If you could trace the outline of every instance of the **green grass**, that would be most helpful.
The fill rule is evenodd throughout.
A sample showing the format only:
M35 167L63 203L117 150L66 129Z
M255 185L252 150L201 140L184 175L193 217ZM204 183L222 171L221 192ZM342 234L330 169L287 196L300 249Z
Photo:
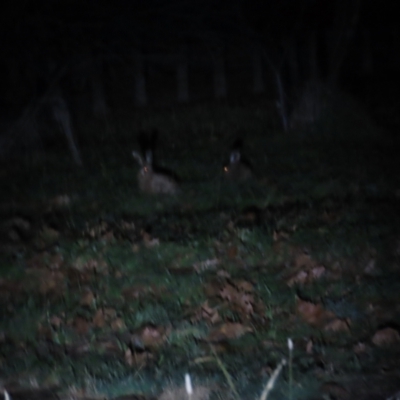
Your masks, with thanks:
M368 341L376 329L385 324L399 325L400 321L390 310L386 319L368 315L368 303L395 307L398 289L392 265L399 261L391 246L399 233L398 198L399 177L392 173L398 158L393 146L350 99L341 107L336 103L324 121L307 131L282 133L274 111L267 102L239 105L214 104L164 110L149 110L131 115L121 111L102 124L90 120L78 130L84 168L74 166L62 140L42 158L27 154L20 160L3 166L0 197L1 238L8 246L0 257L0 307L6 311L0 318L1 334L0 375L7 379L32 376L42 384L57 383L64 388L88 386L88 390L111 396L127 393L158 393L171 383L180 386L187 371L200 382L229 391L221 364L233 377L236 390L246 399L259 396L267 376L287 354L287 337L294 339L293 385L285 368L270 398L309 398L330 375L329 364L335 369L337 378L384 364L386 355L375 350L374 357L359 357L350 350L357 341ZM176 171L182 180L182 192L176 197L149 196L139 193L136 183L137 166L130 154L132 149L138 149L138 131L159 128L160 136L156 154L159 164ZM351 319L351 332L325 333L321 326L311 326L296 315L296 296L322 305L339 317ZM252 162L257 179L241 185L224 182L221 169L229 154L229 145L241 134L245 144L244 153ZM248 325L253 332L215 342L220 366L209 348L208 337L216 327L199 310L206 305L218 313L221 323L232 322ZM286 282L292 271L302 248L317 262L333 272L308 284L289 287ZM222 297L216 288L224 289L243 281L253 286L254 313L247 316L231 297ZM143 345L141 333L145 327L163 327L169 332L163 344ZM13 241L7 223L17 215L30 220L30 232ZM152 355L143 365L128 365L125 356L129 350ZM70 197L71 205L59 209L49 206L49 200L64 193ZM115 316L96 327L91 320L101 310L112 310ZM363 270L371 258L375 259L379 276L365 276ZM286 236L282 243L288 250L277 250L273 232ZM85 333L76 330L76 320L91 321ZM62 276L53 289L43 288L44 282L51 283L58 271ZM313 340L314 355L306 354L305 341ZM55 254L63 259L60 267L51 267ZM119 330L111 326L116 317L125 323ZM56 230L57 236L41 233L44 226ZM94 300L88 303L81 300L89 290ZM247 220L247 209L257 215ZM40 259L34 267L31 260L35 255ZM340 278L335 277L335 268L341 268ZM56 327L54 317L63 320Z

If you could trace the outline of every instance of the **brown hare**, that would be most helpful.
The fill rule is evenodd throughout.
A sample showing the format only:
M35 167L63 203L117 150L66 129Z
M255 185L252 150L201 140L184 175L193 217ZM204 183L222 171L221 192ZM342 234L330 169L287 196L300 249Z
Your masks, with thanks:
M173 195L179 193L179 187L177 181L171 176L165 173L157 172L153 171L153 162L152 151L148 150L145 155L145 161L138 152L134 151L131 153L140 166L141 167L137 175L139 189L144 193L153 194L171 194Z
M235 150L231 152L230 157L229 164L225 165L223 169L225 178L234 181L238 182L242 182L247 181L253 177L253 173L249 165L241 160L241 154L239 150Z

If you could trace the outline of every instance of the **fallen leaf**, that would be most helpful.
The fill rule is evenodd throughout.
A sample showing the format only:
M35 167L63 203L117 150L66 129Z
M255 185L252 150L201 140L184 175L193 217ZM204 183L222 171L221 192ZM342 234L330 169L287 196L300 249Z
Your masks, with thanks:
M350 321L349 319L342 319L336 318L324 326L324 330L327 331L339 332L339 331L343 332L347 332L349 331Z
M60 271L52 271L45 269L35 270L37 273L37 277L39 280L39 290L42 295L51 294L58 295L62 295L64 292L66 284L64 274Z
M304 301L297 297L297 302L296 307L297 313L301 316L303 320L312 325L320 326L332 319L336 316L331 312L323 308L322 304L316 304L306 301Z
M134 253L138 253L140 251L140 247L139 244L135 243L132 245L132 250Z
M307 282L309 274L308 273L308 272L302 270L300 271L290 277L286 282L289 287L291 287L296 284L304 284Z
M254 291L254 287L252 283L248 281L244 280L239 280L241 281L235 281L234 283L237 288L242 292L251 293Z
M309 254L304 252L303 250L299 250L294 256L294 266L296 269L301 268L307 269L307 270L312 268L316 265L316 261L312 259L312 258Z
M253 303L254 305L254 299L253 295L248 293L244 293L240 291L234 286L228 283L220 289L219 296L226 301L238 312L244 314L244 317L248 317L254 313Z
M273 241L276 242L280 242L288 240L290 237L289 233L282 231L280 231L274 230L273 235Z
M63 326L63 319L57 316L52 316L50 319L50 323L53 328L58 329L62 324Z
M112 330L115 332L121 331L126 328L126 326L124 322L121 318L116 318L116 319L112 321L111 326Z
M357 344L353 346L353 352L356 354L361 354L366 352L367 351L367 347L365 343L359 342Z
M92 258L92 259L85 260L82 258L78 257L74 262L72 266L74 270L75 269L82 272L82 271L86 271L95 272L106 274L108 270L108 266L106 262L104 260L100 259L96 259Z
M229 302L232 302L237 297L238 293L237 289L234 286L227 283L221 288L221 289L219 292L219 296L223 299Z
M154 359L154 357L151 353L146 351L140 352L132 352L132 350L128 348L126 350L124 355L125 361L129 366L142 368L146 366L150 361Z
M228 259L232 260L237 258L238 253L238 249L237 246L233 245L229 247L228 247L227 251L227 255Z
M390 345L396 343L400 342L400 335L398 331L392 328L388 327L389 328L384 328L377 331L373 336L371 340L373 344L374 344L379 347L385 347Z
M58 240L60 236L60 232L55 229L48 226L43 226L42 230L39 233L35 240L35 243L36 247L40 249L45 248L49 246Z
M76 317L73 321L73 326L76 332L81 335L85 335L89 332L90 328L90 323L85 319L81 317Z
M58 195L50 199L49 202L50 209L54 208L58 208L70 206L71 204L71 197L65 194L63 195Z
M110 355L114 355L119 356L120 354L120 348L117 342L112 340L106 340L104 341L96 342L96 349L101 350L101 351Z
M217 276L220 278L229 279L231 275L230 274L228 271L224 270L223 271L222 269L217 271Z
M38 326L37 332L38 336L42 339L45 339L51 341L53 340L53 334L52 329L48 326L43 326L43 325L39 323Z
M379 275L380 271L379 270L376 266L376 260L373 258L371 258L367 263L365 267L364 268L364 274L368 276L374 276Z
M210 282L209 282L204 285L203 284L203 289L206 296L209 297L215 297L219 296L219 293L221 289L221 283L215 280Z
M80 304L86 306L90 307L94 305L95 303L95 296L92 291L88 288L86 288L86 289L82 296L81 297Z
M192 319L192 321L196 321L203 320L207 321L212 324L213 324L217 323L221 321L221 318L218 312L218 309L210 306L208 300L203 303L199 309L195 314Z
M97 310L94 316L92 321L94 326L98 328L101 328L105 326L106 322L106 320L103 309L102 310L101 308Z
M170 332L170 328L167 328L163 326L146 325L135 332L131 336L130 341L134 348L140 349L151 348L149 349L157 348L163 345L166 341Z
M145 247L150 248L157 246L161 243L160 242L158 238L154 238L147 232L143 231L141 232L143 241Z
M131 286L123 289L122 292L123 297L127 300L138 299L152 291L150 289L148 285L142 285L138 284L138 285Z
M326 269L324 266L320 265L313 267L312 270L310 272L310 277L315 278L311 280L313 280L321 278L325 273Z
M251 327L244 325L240 323L233 323L229 322L224 324L223 324L218 327L211 332L208 337L207 340L211 342L216 342L223 341L229 339L237 339L245 334L254 331Z
M64 262L64 259L62 255L63 254L58 253L51 255L47 260L47 266L51 269L59 269L63 266Z

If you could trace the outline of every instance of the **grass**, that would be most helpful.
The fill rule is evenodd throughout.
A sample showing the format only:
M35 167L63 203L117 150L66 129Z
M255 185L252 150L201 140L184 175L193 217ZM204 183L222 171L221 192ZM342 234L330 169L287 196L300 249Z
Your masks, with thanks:
M324 382L335 380L339 385L348 375L388 368L390 355L372 343L373 334L383 327L396 327L400 323L396 310L398 253L392 248L398 237L398 177L392 173L397 162L397 152L356 104L339 108L313 129L282 134L274 110L263 100L245 105L209 104L165 110L145 110L132 115L121 110L103 123L88 120L78 128L84 168L74 167L62 141L41 157L30 154L2 166L0 201L0 234L4 249L0 257L0 307L6 311L0 318L0 374L4 380L33 378L42 385L57 384L65 391L69 386L110 397L130 393L156 394L181 382L188 370L199 384L216 389L213 396L224 399L228 392L242 398L258 398L264 378L271 377L283 358L288 358L287 339L292 338L295 347L270 396L276 399L308 399L320 392ZM182 193L176 197L145 196L137 191L135 174L138 168L129 153L138 147L137 133L155 128L161 130L156 155L160 164L178 172L182 180ZM231 184L221 179L221 169L229 154L229 146L239 134L244 137L244 154L252 161L257 179L243 184ZM317 315L301 314L298 300L310 302L334 314L337 322L348 321L336 331L327 331L324 310ZM69 206L57 206L53 199L61 195L69 196ZM17 217L29 221L26 231L15 225ZM366 344L366 351L358 353L352 349L358 342ZM322 277L311 275L322 266L324 270ZM397 341L389 343L396 355Z

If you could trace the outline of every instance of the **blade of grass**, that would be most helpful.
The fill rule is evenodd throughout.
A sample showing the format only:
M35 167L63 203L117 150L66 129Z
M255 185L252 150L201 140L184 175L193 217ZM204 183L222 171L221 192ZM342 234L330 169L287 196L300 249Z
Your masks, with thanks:
M237 399L240 400L240 397L237 391L234 383L232 378L224 365L219 357L215 351L214 346L210 345L211 350L216 360L219 367L223 373L227 381L228 385L234 394Z
M286 365L286 360L282 359L280 363L277 367L272 374L265 387L261 395L259 400L266 400L271 390L273 389L275 382L279 375L284 365Z

